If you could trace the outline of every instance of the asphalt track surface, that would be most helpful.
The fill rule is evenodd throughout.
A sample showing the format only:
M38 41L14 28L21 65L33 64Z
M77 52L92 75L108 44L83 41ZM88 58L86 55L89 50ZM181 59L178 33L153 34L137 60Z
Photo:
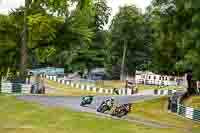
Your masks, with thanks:
M172 127L169 125L165 125L151 121L143 120L145 119L132 118L125 116L121 118L114 117L109 115L109 113L104 114L96 112L97 107L105 100L112 97L108 96L96 96L91 105L83 106L85 107L80 106L80 103L81 97L76 96L65 96L67 97L61 96L52 97L48 96L17 96L17 99L23 100L23 101L39 103L42 105L50 107L59 107L71 109L74 111L81 112L95 113L96 115L101 117L104 118L109 117L118 120L125 120L130 122L134 122L142 124L153 127L160 128L168 128ZM129 103L133 103L133 107L134 107L134 103L139 102L145 100L149 100L153 99L158 98L158 97L151 95L137 95L135 96L113 96L112 98L116 99L115 100L115 104L122 104Z
M187 133L191 133L188 129L178 128L172 125L163 124L158 122L147 120L146 120L142 118L137 118L125 116L121 118L114 117L112 116L108 113L105 114L96 112L97 107L105 100L109 98L112 98L109 96L95 96L95 97L91 105L83 106L85 107L80 106L81 97L75 96L17 96L16 95L17 99L29 102L39 103L40 104L49 107L58 107L71 109L71 110L79 112L83 112L94 113L101 118L110 118L118 120L125 120L129 122L132 122L137 123L156 128L175 128ZM136 95L134 96L112 96L115 100L115 104L122 104L129 103L133 103L133 109L134 107L134 103L140 102L142 101L155 99L160 97L152 95Z
M46 106L55 107L60 107L69 108L75 111L81 112L85 112L96 113L96 110L101 103L105 100L111 98L110 96L98 96L94 97L94 99L91 105L87 105L86 107L81 107L80 105L81 97L75 96L51 96L53 97L47 96L17 96L18 99L31 102L36 102ZM122 104L138 102L144 100L148 100L156 98L155 96L151 95L145 95L147 96L142 95L140 96L115 96L111 97L114 98L115 102L115 104Z

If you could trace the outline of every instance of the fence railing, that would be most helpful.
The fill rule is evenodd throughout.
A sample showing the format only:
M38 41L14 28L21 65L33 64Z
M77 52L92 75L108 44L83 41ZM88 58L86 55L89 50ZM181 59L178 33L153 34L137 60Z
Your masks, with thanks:
M58 78L55 76L51 76L45 75L44 77L48 79L64 85L79 89L86 91L91 91L97 93L115 94L124 95L134 95L132 94L136 93L133 89L125 88L118 88L117 91L117 93L115 93L116 89L115 91L114 88L104 88L95 86L88 84L84 84L76 82L78 81L70 80L62 79Z
M195 109L191 107L188 107L182 104L183 100L183 98L188 94L186 93L177 93L172 96L170 98L169 96L168 103L169 101L168 108L171 112L176 113L176 114L189 119L200 122L200 109Z
M42 87L38 84L26 84L16 83L4 82L0 82L0 93L13 94L13 93L16 94L44 94L45 92L45 88Z
M140 79L135 81L137 82L135 83L139 84L152 85L167 86L186 86L186 83L184 82L180 82L165 80L146 80Z
M177 92L177 90L167 89L166 90L162 89L154 89L154 94L157 95L162 95L160 96L164 95L162 96L167 95L172 95Z
M175 113L186 118L196 121L200 122L200 110L189 107L183 106L185 105L177 104L172 104L171 108L171 112Z
M31 89L31 85L27 84L14 83L2 82L0 84L0 93L22 93L26 94L30 93Z

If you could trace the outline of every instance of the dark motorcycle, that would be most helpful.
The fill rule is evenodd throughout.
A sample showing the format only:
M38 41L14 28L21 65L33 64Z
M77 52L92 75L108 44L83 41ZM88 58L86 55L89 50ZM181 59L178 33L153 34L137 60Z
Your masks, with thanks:
M114 99L111 98L111 99L106 100L102 102L100 106L97 108L97 112L103 113L109 110L111 110L114 104Z
M131 104L122 104L124 105L119 105L113 108L111 112L112 112L111 115L113 116L122 117L128 114L131 110Z
M81 101L80 106L84 106L92 103L94 98L94 96L83 96L85 97L81 97Z

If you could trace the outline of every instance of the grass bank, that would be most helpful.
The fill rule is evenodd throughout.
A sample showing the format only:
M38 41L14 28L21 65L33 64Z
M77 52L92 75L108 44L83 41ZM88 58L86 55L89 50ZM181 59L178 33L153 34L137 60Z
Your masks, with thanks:
M0 95L0 132L3 133L170 133L182 133L181 131L174 129L166 129L154 128L142 125L121 120L114 120L110 118L104 118L98 117L94 114L84 113L73 112L69 110L60 108L50 108L34 103L29 103L21 101L16 100L15 97Z
M167 102L167 98L165 97L163 97L159 99L156 99L144 102L138 103L133 104L132 112L128 115L130 116L138 118L142 118L144 119L153 121L158 122L164 124L171 125L180 128L185 128L191 130L192 133L199 133L200 129L200 123L192 122L194 121L190 120L180 117L175 114L169 113L167 110L168 103Z

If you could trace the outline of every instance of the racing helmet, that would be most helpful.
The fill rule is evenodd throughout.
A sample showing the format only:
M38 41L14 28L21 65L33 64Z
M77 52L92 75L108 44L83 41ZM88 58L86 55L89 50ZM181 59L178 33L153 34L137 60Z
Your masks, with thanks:
M114 102L114 98L113 97L109 100L112 102Z

